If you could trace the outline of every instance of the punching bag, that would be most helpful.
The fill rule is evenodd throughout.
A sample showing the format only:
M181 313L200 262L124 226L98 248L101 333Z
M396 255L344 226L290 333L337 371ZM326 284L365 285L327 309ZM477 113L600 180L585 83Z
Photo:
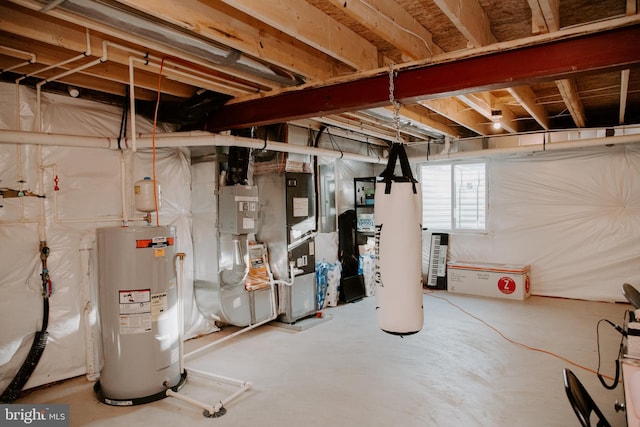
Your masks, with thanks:
M376 181L374 217L375 225L376 281L376 314L379 327L385 332L398 335L409 335L420 331L423 324L423 310L421 277L422 263L422 230L421 219L422 201L420 185L413 177L404 146L398 143L394 143L391 150L387 167ZM398 159L401 165L402 176L395 175L395 167Z

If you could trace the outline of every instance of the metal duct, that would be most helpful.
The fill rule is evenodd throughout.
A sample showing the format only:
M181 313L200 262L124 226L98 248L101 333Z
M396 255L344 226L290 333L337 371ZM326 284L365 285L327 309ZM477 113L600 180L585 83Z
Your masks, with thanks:
M75 0L68 0L57 6L61 9L81 15L130 33L142 38L150 40L171 48L179 49L215 64L239 70L285 86L299 85L299 81L276 74L265 64L247 56L238 51L210 41L206 41L195 34L187 32L187 30L143 16L139 12L135 14L115 6L97 1Z

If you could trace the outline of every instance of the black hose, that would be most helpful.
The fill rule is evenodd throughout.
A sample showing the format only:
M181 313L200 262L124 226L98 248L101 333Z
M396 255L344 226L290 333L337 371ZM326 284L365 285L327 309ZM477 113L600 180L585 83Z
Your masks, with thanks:
M46 245L46 242L41 242L40 255L43 267L41 276L42 280L43 310L43 316L41 330L36 332L28 354L25 360L10 384L9 384L0 397L0 403L13 403L19 396L19 394L29 379L37 366L46 346L48 336L49 304L50 288L49 290L50 281L46 261L49 254L49 249Z

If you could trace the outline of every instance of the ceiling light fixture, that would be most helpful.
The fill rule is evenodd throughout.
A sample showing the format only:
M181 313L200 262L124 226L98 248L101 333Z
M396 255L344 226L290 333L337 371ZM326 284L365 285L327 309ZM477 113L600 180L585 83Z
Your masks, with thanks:
M492 109L491 112L491 119L493 123L492 125L493 129L498 130L502 128L501 122L500 121L502 118L502 110L496 109Z

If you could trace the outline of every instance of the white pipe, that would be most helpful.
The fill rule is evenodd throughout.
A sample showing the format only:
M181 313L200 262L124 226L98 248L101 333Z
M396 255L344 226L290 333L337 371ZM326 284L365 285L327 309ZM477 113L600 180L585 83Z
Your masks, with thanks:
M219 401L219 403L212 407L190 398L183 398L173 391L167 390L167 396L177 397L188 402L207 410L212 414L217 412L224 406L243 393L249 390L253 386L250 382L213 374L198 370L190 369L189 373L201 376L201 377L215 381L223 382L232 385L238 386L240 388L226 398Z
M294 262L290 262L290 269L291 281L287 282L283 280L274 280L267 261L265 262L270 280L269 279L272 312L271 316L257 323L248 325L248 326L222 338L218 340L208 344L185 355L185 359L190 358L239 335L249 331L269 322L276 319L278 315L275 297L275 291L274 284L281 284L289 286L293 286L294 280Z
M325 149L309 147L270 141L259 140L235 136L201 132L191 135L185 133L161 134L156 141L156 148L203 146L234 146L269 150L359 161L369 163L386 163L386 159L351 153L343 153ZM507 154L517 152L534 152L578 148L596 146L626 144L640 142L640 136L632 134L608 137L594 138L565 142L556 142L545 144L539 144L499 149L489 149L452 153L445 155L431 155L430 159L436 160L478 156L489 156L495 154ZM0 130L0 143L46 145L82 147L117 149L117 138L55 134L7 130ZM151 137L138 138L138 145L147 148L151 148ZM424 156L411 156L409 160L416 161L423 160Z
M30 52L24 51L17 49L5 46L0 46L0 50L4 50L17 54L30 57L25 61L7 68L1 69L0 74L9 71L28 65L35 63L37 59L35 54Z
M45 79L36 84L37 104L36 112L37 118L37 130L41 132L42 130L41 103L41 87L45 84L63 78L67 76L84 70L100 63L104 63L108 60L107 53L107 42L103 40L103 51L101 57L72 69L68 70L50 78ZM90 41L90 37L87 31L87 40Z
M128 219L126 199L126 172L125 155L123 151L120 157L121 191L122 216L123 227L128 225Z
M92 52L90 40L90 33L88 27L86 30L86 36L87 48L84 53L78 55L73 57L48 66L35 71L26 75L20 77L16 79L16 130L20 130L20 108L19 85L22 80L28 77L31 77L54 68L60 67L80 59L90 56Z
M29 63L35 63L37 59L35 54L31 52L24 51L19 49L13 48L6 46L2 45L1 47L0 45L0 50L4 50L10 52L14 54L17 54L29 57ZM11 68L6 68L8 69L4 69L1 71L6 71L10 69Z
M167 396L176 398L184 401L193 405L201 408L207 411L212 414L216 412L214 406L206 404L196 400L180 394L170 389L166 389L166 394Z
M204 378L226 383L226 384L238 386L244 386L248 381L240 380L220 375L211 373L204 371L192 368L189 369L189 374L192 375L200 376Z
M433 160L456 159L474 157L487 157L497 155L504 155L518 153L538 153L546 151L564 150L571 149L613 145L630 144L640 142L640 135L630 135L626 135L596 138L591 138L582 140L555 142L544 144L535 144L512 147L487 149L435 154L430 155L428 160ZM412 162L425 160L426 155L410 156L409 160L414 161Z
M0 70L0 73L6 72L32 64L31 60L28 60L23 62L4 69Z
M183 292L184 284L184 263L185 253L178 253L177 256L179 260L178 289L178 314L179 336L179 364L180 374L184 373L184 312L183 308L184 300Z
M239 330L216 341L215 341L184 355L184 360L190 359L206 351L215 346L219 345L224 342L237 336L256 328L273 320L278 316L275 306L275 290L273 286L273 281L271 284L272 312L272 315L265 319L257 323L249 325L244 328Z
M97 350L94 324L92 317L94 311L94 307L92 296L90 278L91 263L93 247L92 248L93 232L88 232L82 235L79 251L81 263L81 285L83 301L83 307L84 333L86 342L85 353L87 367L86 378L90 381L96 381L99 377L99 358Z
M137 151L137 135L136 126L135 99L135 95L134 72L133 58L131 55L129 58L129 82L130 112L130 116L132 139L132 146L131 148L134 153Z
M386 159L351 153L334 151L326 149L303 146L270 141L259 140L243 137L202 132L192 136L187 133L166 134L156 139L156 148L202 146L234 146L268 150L311 155L358 161L369 163L385 163ZM0 130L0 143L11 143L45 145L117 149L117 137L107 137L85 136L6 130ZM151 137L136 138L138 147L151 148Z
M163 58L158 57L145 52L111 42L107 42L109 46L123 51L132 55L136 55L139 57L134 57L135 60L145 65L151 65L159 68L163 60ZM168 73L184 76L210 85L213 82L207 78L199 77L192 73L198 73L198 71L179 63L166 58L164 58L164 64L167 65L171 65L172 69ZM256 93L256 88L236 82L234 84L238 89L248 93ZM202 65L214 71L216 70L204 65ZM188 72L176 70L179 68ZM201 72L198 74L206 74Z
M41 242L46 242L47 238L46 231L46 223L45 204L45 200L43 197L40 201L40 205L39 222L39 236ZM44 171L42 153L42 146L38 146L38 151L39 169L38 173L39 179L39 185L40 191L44 194Z
M23 164L22 155L23 149L21 145L16 145L16 156L17 182L22 186L23 176ZM20 212L20 219L26 219L25 214L24 203L23 198L19 198Z
M166 72L165 76L169 78L173 76L179 76L187 78L191 80L191 83L200 83L204 88L220 87L222 83L216 82L207 77L203 77L193 74L195 71L176 63L165 59L164 63ZM239 92L246 94L252 94L256 93L256 89L247 85L244 85L238 82L232 83L234 89ZM136 62L142 63L146 66L150 66L158 68L161 68L161 63L151 61L150 59L155 58L151 55L145 55L144 58L134 58ZM189 70L189 72L182 71L178 68ZM156 60L162 62L158 57ZM169 66L172 68L167 68Z

